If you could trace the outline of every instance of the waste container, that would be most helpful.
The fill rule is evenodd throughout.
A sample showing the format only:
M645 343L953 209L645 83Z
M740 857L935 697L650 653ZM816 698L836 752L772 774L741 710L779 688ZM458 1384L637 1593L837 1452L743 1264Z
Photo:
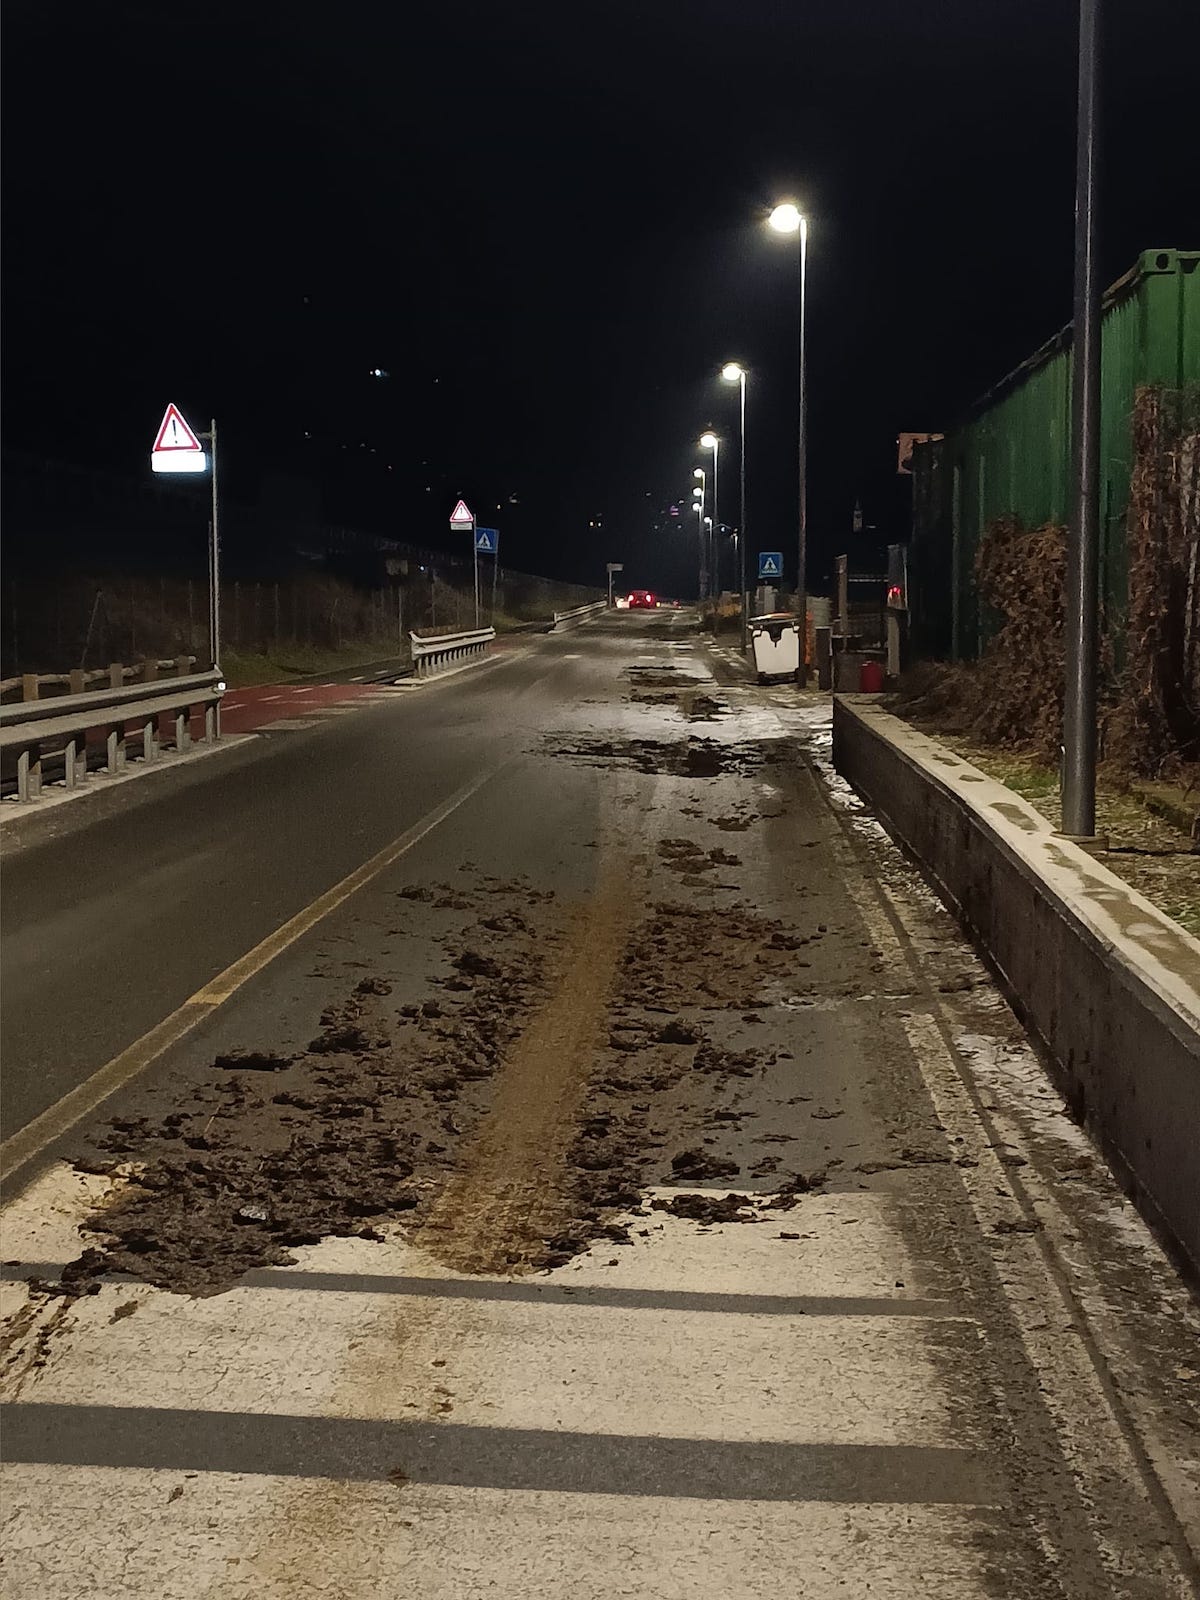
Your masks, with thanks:
M872 659L866 659L862 664L860 671L860 692L874 694L883 692L885 685L885 674L883 666L879 661Z
M798 618L790 613L773 613L750 618L749 622L755 669L761 682L770 677L796 676L800 668L800 630Z

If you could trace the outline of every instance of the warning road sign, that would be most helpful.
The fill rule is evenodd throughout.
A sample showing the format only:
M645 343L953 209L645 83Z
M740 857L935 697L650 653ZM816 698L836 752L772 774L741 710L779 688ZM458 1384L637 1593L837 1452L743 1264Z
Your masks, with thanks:
M205 471L207 466L206 456L199 439L174 404L169 404L153 444L151 458L152 470L164 473L193 473Z
M769 579L778 579L782 576L783 566L783 557L781 552L760 552L758 559L758 576L760 580Z
M475 519L464 501L460 499L451 514L449 519L451 528L459 529L473 527Z
M475 546L475 552L494 555L498 554L498 543L499 537L498 530L480 527L476 529Z

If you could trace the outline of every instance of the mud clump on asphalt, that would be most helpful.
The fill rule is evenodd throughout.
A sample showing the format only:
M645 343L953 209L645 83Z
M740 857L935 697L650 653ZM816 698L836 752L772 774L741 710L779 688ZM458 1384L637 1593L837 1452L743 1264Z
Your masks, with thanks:
M725 715L726 708L710 696L703 694L697 694L686 703L686 713L689 721L711 721Z
M657 848L659 855L671 869L687 876L710 872L720 866L741 866L741 859L719 847L707 850L690 840L683 838L668 838L660 841Z
M686 1193L667 1199L660 1197L651 1201L651 1209L706 1225L735 1222L752 1223L761 1220L753 1208L753 1202L749 1195L731 1193L723 1196L714 1196L696 1193Z
M542 994L543 959L530 929L518 913L489 911L490 923L506 918L504 933L475 924L450 942L445 957L457 987L454 996L390 1011L388 979L369 977L321 1017L322 1030L303 1053L291 1055L235 1050L215 1059L214 1073L165 1114L114 1118L93 1142L104 1158L84 1157L79 1166L113 1176L114 1189L83 1226L96 1242L70 1263L52 1292L70 1296L92 1292L103 1275L121 1272L168 1290L201 1295L222 1292L252 1269L291 1264L294 1250L334 1235L381 1239L380 1224L414 1218L486 1109L491 1079ZM496 956L478 955L485 936Z
M791 747L784 741L771 744L746 742L730 743L691 736L678 740L616 739L594 736L587 736L568 741L548 737L542 746L548 753L593 766L618 765L646 773L706 779L724 775L751 775L765 767L792 760Z
M293 1055L285 1055L267 1051L247 1050L235 1050L230 1052L216 1055L213 1064L215 1068L231 1071L243 1071L276 1072L286 1070L295 1059Z
M718 918L702 905L661 901L631 939L623 971L623 996L631 1006L676 1012L688 1007L749 1012L777 991L795 992L805 963L794 954L819 935L804 935L741 904L724 905Z
M667 1181L673 1182L680 1181L697 1182L737 1175L740 1170L739 1164L733 1160L711 1156L700 1150L693 1148L681 1152L672 1158L670 1176Z

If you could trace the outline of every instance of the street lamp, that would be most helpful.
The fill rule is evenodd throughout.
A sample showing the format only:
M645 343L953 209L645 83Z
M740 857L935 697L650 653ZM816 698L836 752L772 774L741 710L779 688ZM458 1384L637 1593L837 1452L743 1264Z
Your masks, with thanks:
M740 417L739 489L740 493L738 551L738 571L740 594L740 613L741 647L744 653L747 644L748 614L746 572L746 404L747 370L737 362L729 362L722 368L721 377L724 382L739 384Z
M719 438L710 430L702 434L698 442L700 448L711 449L713 458L712 524L717 531L716 536L711 542L711 560L710 569L713 587L714 608L720 592L719 514L718 509L718 472Z
M693 471L693 477L701 481L693 490L694 503L700 519L697 525L699 544L699 563L698 594L701 608L706 597L707 581L707 572L703 522L707 485L707 474L704 468L696 467Z
M796 603L801 631L799 682L803 685L806 679L807 609L806 580L807 484L807 385L805 340L806 318L807 220L793 203L787 202L775 206L767 219L769 228L778 233L798 235L799 257L799 347L798 488L798 571Z

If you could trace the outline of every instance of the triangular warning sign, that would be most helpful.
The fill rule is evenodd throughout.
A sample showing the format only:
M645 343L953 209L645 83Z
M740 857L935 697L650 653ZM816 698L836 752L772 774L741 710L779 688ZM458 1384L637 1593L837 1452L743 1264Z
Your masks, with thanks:
M474 518L464 501L460 499L451 514L449 519L451 524L466 526L474 523Z
M152 448L154 452L173 450L189 450L195 452L201 451L202 447L199 440L178 409L174 404L169 404Z

